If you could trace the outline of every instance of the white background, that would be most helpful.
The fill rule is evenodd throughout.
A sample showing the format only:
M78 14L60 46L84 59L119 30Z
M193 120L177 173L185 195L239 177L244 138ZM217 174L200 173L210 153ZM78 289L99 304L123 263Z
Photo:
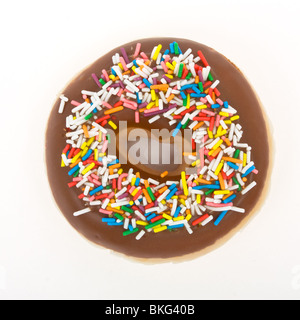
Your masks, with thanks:
M1 96L0 193L1 197L0 222L0 298L5 299L300 299L299 160L299 123L300 109L298 96L300 83L299 1L199 1L108 1L28 1L5 1L1 7L0 29L1 35L0 84ZM271 125L275 151L271 188L262 208L250 223L220 248L200 258L190 261L150 265L131 261L90 244L73 230L55 206L48 185L44 162L44 134L49 113L58 93L75 74L112 48L133 40L154 36L168 36L188 38L211 46L232 60L245 74L261 98Z

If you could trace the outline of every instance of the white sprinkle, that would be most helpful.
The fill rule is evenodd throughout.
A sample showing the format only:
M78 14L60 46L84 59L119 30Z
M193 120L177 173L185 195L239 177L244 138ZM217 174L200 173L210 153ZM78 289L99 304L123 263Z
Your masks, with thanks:
M246 187L241 193L243 195L247 193L248 192L258 184L254 181Z
M77 216L82 215L91 211L91 209L90 208L86 208L84 209L83 209L73 213L73 216Z
M136 237L136 240L140 240L144 235L146 232L143 230L142 229Z
M160 115L157 115L152 118L147 121L151 124L160 119Z

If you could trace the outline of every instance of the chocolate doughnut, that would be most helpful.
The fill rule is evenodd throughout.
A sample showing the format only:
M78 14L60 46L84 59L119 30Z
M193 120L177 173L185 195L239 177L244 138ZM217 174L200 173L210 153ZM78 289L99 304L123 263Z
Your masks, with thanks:
M46 163L49 182L55 200L59 208L70 224L83 236L94 243L130 257L164 259L204 253L225 241L252 216L263 197L269 172L269 140L266 122L260 103L254 91L240 70L224 56L205 45L185 39L155 38L139 40L116 48L90 65L68 84L54 104L48 123L46 134ZM165 152L151 149L155 130L158 134L155 145ZM162 131L168 129L169 137L166 144L162 139ZM110 151L115 143L115 154Z

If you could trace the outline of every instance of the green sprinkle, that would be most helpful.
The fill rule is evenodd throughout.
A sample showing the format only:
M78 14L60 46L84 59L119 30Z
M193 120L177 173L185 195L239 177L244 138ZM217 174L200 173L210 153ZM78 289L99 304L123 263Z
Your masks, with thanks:
M103 85L105 85L107 83L101 78L100 77L99 82Z
M124 219L124 217L117 213L116 213L113 215L121 221L125 220Z
M175 55L179 55L178 44L177 42L174 42L174 47Z
M107 138L109 145L111 142L111 138L110 134L106 134L106 138Z
M183 100L183 106L187 106L187 98L186 98L184 99Z
M148 224L146 227L145 225L145 229L149 229L153 227L157 226L166 221L165 219L160 219L162 220L159 220L151 224Z
M211 194L216 190L213 189L211 189L205 192L205 194L206 196Z
M186 122L186 123L183 124L182 129L186 129L186 128L188 125L190 121L190 120L189 118Z
M185 79L188 80L192 77L192 73L189 72Z
M183 69L184 65L181 63L179 68L178 77L181 78L182 77Z
M121 210L125 211L129 213L134 213L134 209L133 211L132 209L125 206L123 206L122 205Z
M89 120L93 115L93 113L91 113L85 117L85 120Z
M147 187L147 190L149 195L153 202L154 200L155 202L156 198L153 193L150 187Z
M198 83L199 90L202 92L203 92L203 85L201 81Z
M234 154L234 158L237 159L239 157L240 151L241 150L237 149Z
M74 173L73 177L75 178L79 175L80 169L80 168Z
M231 178L233 179L234 183L238 185L239 186L238 191L241 191L242 189L241 185L240 184L236 178L235 177Z
M123 236L126 236L137 232L140 230L137 228L133 229L132 231L128 230L123 232Z
M209 81L213 81L214 80L211 74L212 73L209 73L208 78Z

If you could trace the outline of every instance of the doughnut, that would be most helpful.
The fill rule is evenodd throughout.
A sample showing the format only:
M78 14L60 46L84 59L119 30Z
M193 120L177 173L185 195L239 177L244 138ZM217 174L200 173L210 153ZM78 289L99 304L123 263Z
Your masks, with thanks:
M243 74L233 63L220 53L200 43L185 39L171 38L148 38L125 44L101 57L78 74L58 95L49 117L46 133L45 154L48 179L55 202L62 213L74 229L85 238L95 244L128 257L148 259L165 259L201 255L219 246L232 237L254 214L265 195L270 169L270 145L266 119L260 102L255 92Z

